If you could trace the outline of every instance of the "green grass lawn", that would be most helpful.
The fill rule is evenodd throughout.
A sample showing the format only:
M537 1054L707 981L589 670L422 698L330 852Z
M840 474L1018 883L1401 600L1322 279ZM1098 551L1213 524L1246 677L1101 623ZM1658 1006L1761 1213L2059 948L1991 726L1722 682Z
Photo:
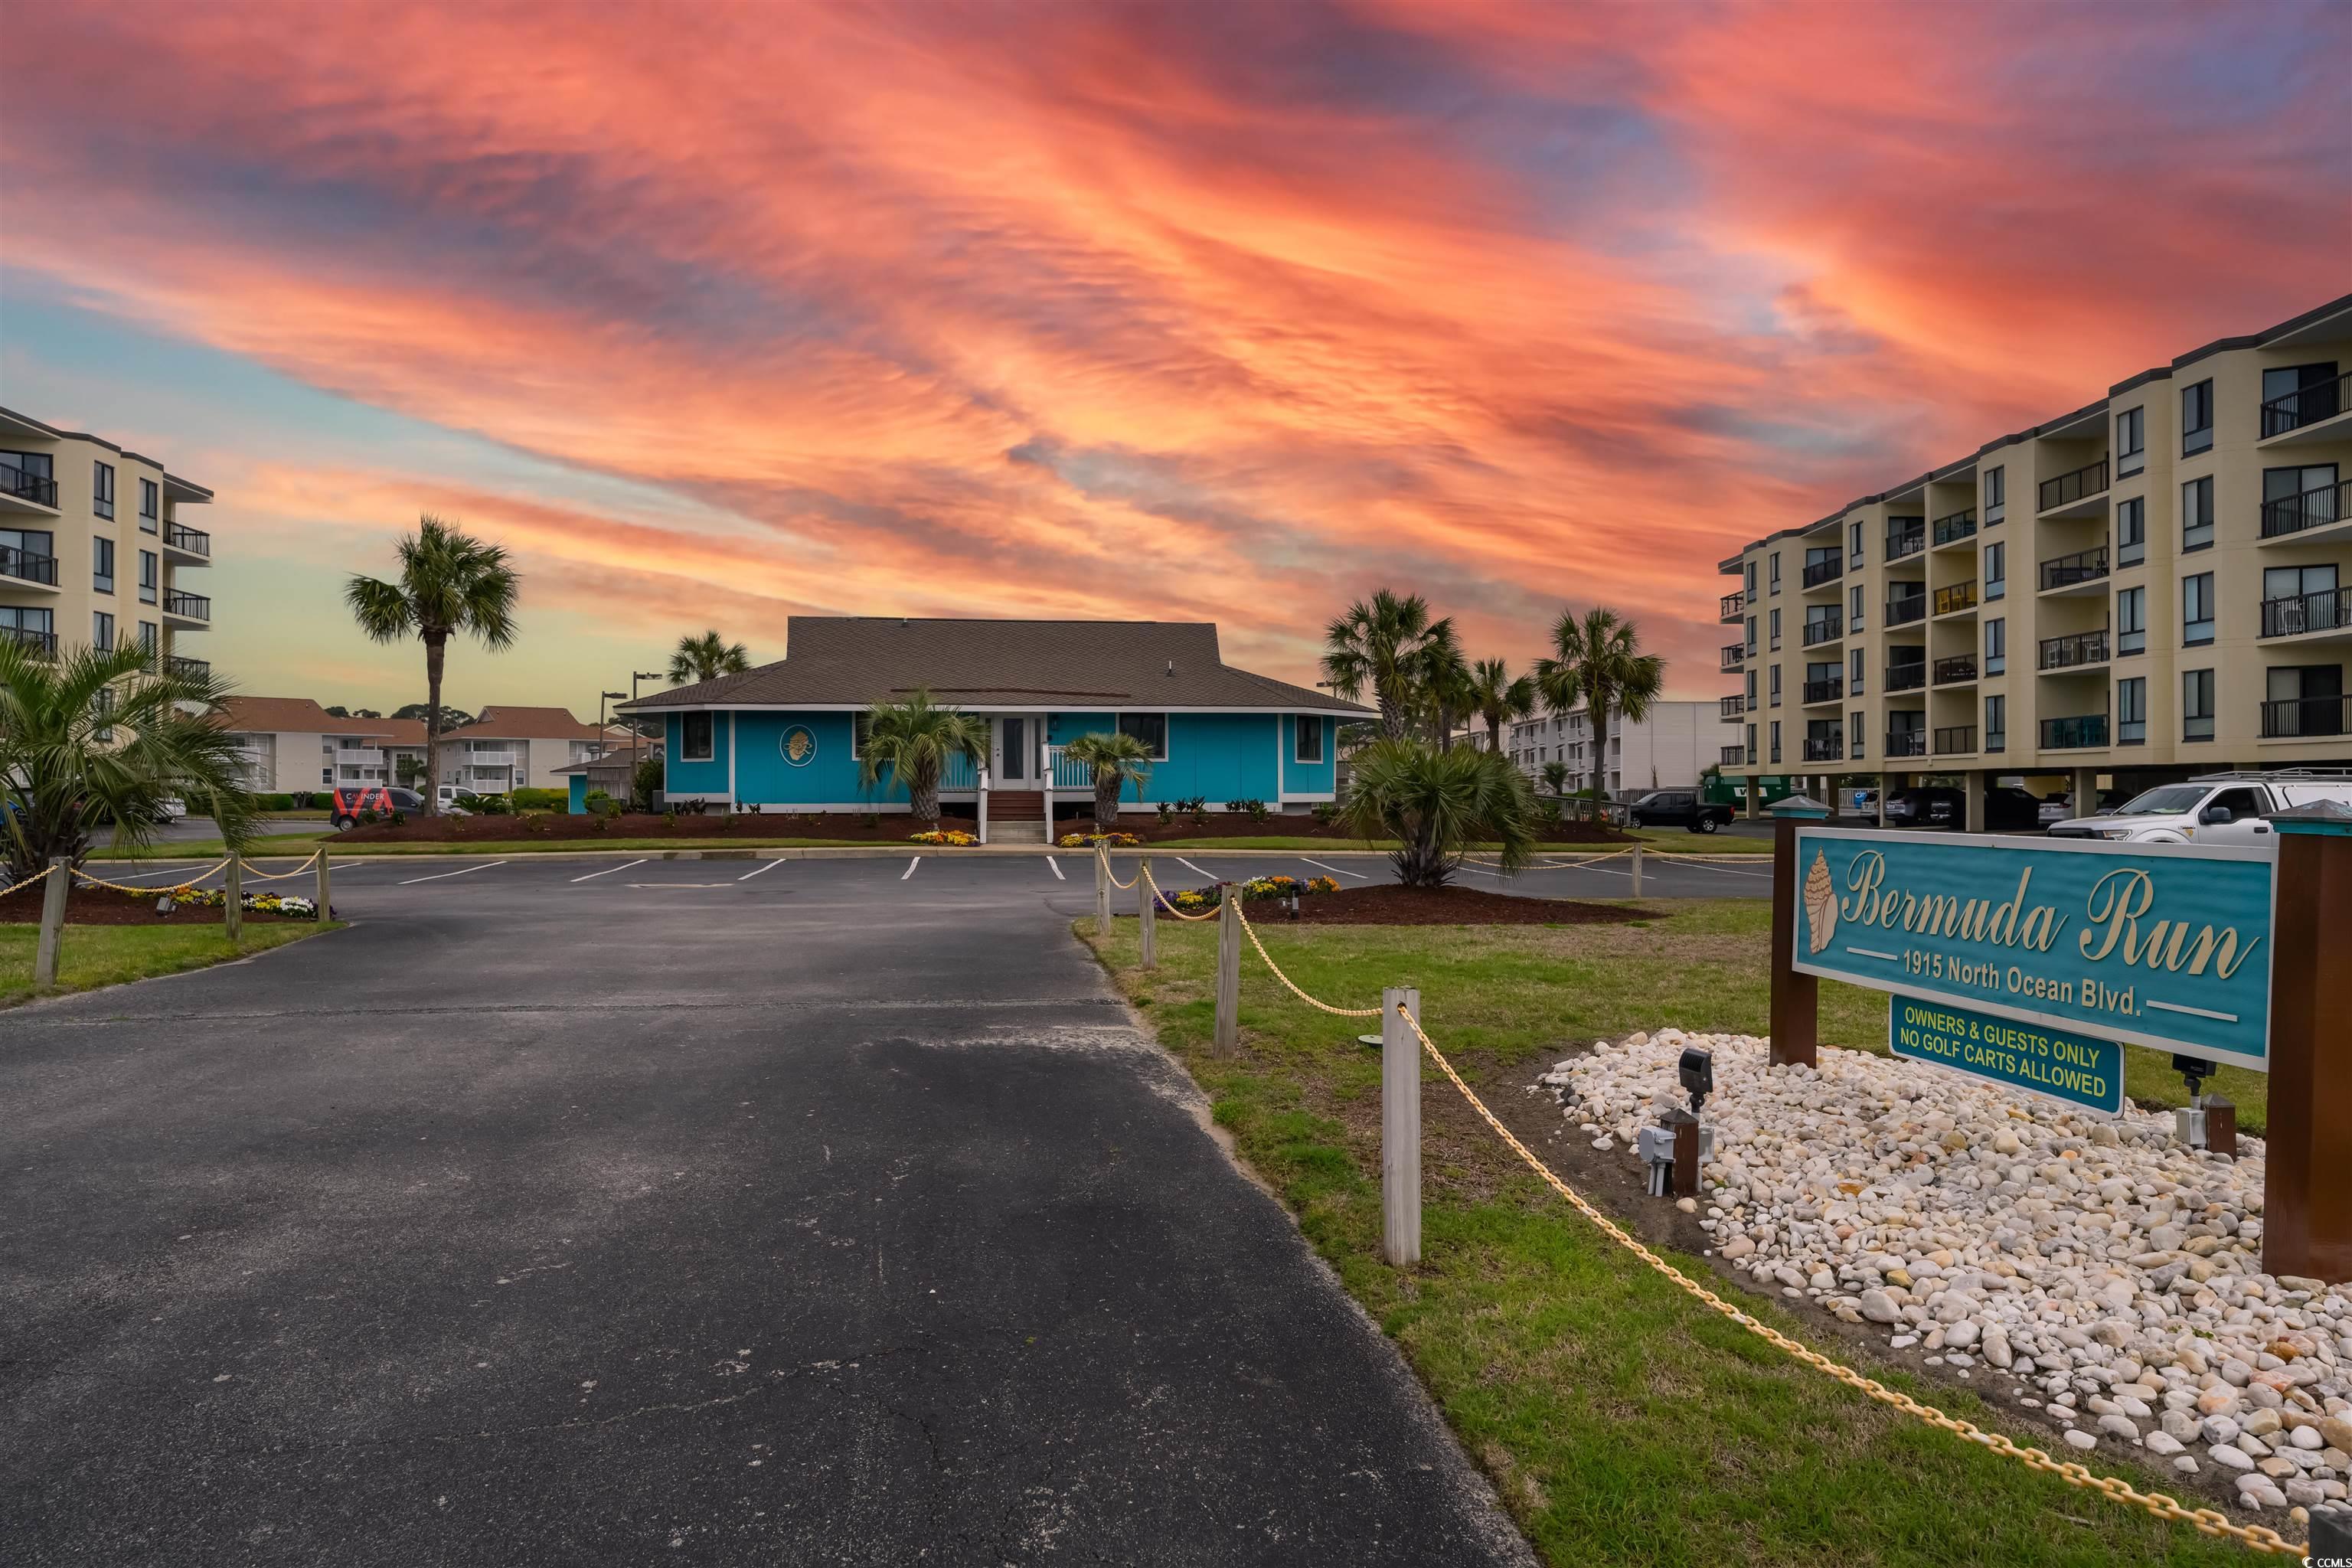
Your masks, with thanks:
M1641 827L1627 830L1652 848L1664 853L1738 854L1769 856L1773 848L1769 837L1754 837L1726 833L1695 834L1679 827Z
M1402 1347L1539 1550L1553 1564L2063 1564L2233 1563L2241 1550L2156 1522L1918 1424L1801 1365L1684 1296L1558 1201L1438 1084L1424 1128L1424 1263L1399 1271L1380 1261L1378 1055L1355 1042L1370 1021L1330 1017L1292 1000L1244 946L1239 1058L1212 1058L1213 929L1160 921L1157 972L1136 971L1136 923L1125 920L1096 951L1202 1088L1241 1153L1292 1206L1307 1237ZM1429 1032L1492 1100L1517 1093L1534 1068L1599 1038L1664 1026L1763 1032L1769 910L1761 900L1654 900L1654 924L1581 927L1262 927L1271 954L1307 991L1339 1005L1374 1005L1383 985L1419 985ZM1749 1310L1892 1385L1998 1430L2004 1419L1978 1398L1854 1351L1762 1298L1748 1297ZM1824 983L1822 1039L1884 1049L1885 998ZM2157 1490L2165 1482L2100 1455L2097 1468ZM2244 1120L2259 1124L2260 1101L2233 1083ZM1695 1279L1714 1279L1703 1259L1679 1258Z
M220 926L65 926L59 949L58 992L79 992L199 968L227 960L247 956L343 926L343 921L246 924L239 942L232 947ZM33 924L0 924L0 1006L22 1002L33 994L32 977L38 930Z

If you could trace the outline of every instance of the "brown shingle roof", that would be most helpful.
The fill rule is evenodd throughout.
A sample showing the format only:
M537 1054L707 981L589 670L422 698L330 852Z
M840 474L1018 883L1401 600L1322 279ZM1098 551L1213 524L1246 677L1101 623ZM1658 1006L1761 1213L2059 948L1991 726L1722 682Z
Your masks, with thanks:
M573 717L567 709L501 706L484 708L472 724L443 731L442 739L599 740L610 733Z
M955 706L1233 709L1369 714L1370 709L1226 665L1220 658L1216 626L1210 623L1116 622L792 616L785 661L649 696L620 711L729 706L861 705L903 699L919 685Z
M327 713L315 700L310 699L239 696L226 698L215 710L223 727L234 732L312 732L373 736L388 734L397 721L340 718Z

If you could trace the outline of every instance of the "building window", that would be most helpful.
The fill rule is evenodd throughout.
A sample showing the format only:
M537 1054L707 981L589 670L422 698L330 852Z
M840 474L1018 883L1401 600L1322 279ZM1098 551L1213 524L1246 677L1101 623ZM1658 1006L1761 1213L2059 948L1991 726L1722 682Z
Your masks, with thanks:
M1860 570L1864 563L1865 528L1864 521L1856 521L1849 524L1849 543L1847 552L1847 568L1849 572Z
M1749 711L1756 710L1760 705L1759 700L1759 671L1752 668L1745 672L1745 707Z
M1745 646L1747 654L1752 658L1757 652L1759 647L1757 617L1751 615L1746 617L1746 634Z
M2117 635L2116 650L2119 655L2141 654L2146 650L2145 587L2134 587L2119 591L2116 596L2116 620Z
M111 464L93 461L93 477L92 510L98 516L110 520L114 518L115 483L115 470Z
M1776 708L1781 705L1782 696L1781 666L1772 665L1769 670L1769 705Z
M1745 596L1751 601L1758 595L1757 563L1751 560L1744 563L1744 587Z
M1745 726L1745 765L1753 766L1757 763L1758 728L1754 723L1749 723Z
M110 742L113 738L113 729L108 720L117 704L115 689L109 685L100 689L96 694L95 707L99 721L94 732L95 739L101 743Z
M1848 723L1848 750L1851 761L1864 758L1866 731L1866 710L1850 710Z
M684 713L681 717L680 738L680 760L686 762L715 760L715 716L709 711Z
M2214 574L2207 572L2182 579L2183 647L2208 646L2214 641L2213 596Z
M1984 729L1983 748L1986 752L2000 752L2005 751L2006 707L2006 695L1988 695L1984 700Z
M1984 624L1984 673L1987 677L2005 673L2006 626L2005 617L1989 619Z
M1859 633L1864 628L1864 587L1861 584L1855 584L1849 590L1849 632Z
M1158 712L1124 712L1118 715L1118 725L1119 731L1135 737L1145 744L1154 761L1165 761L1168 757L1167 715Z
M2005 467L1995 467L1986 470L1983 479L1983 502L1984 522L1989 525L2001 521L2005 514Z
M1297 714L1294 717L1295 733L1294 761L1303 764L1320 764L1324 759L1324 724L1321 717Z
M139 623L140 646L142 651L152 656L157 650L159 640L159 630L157 623L143 621Z
M2145 466L2145 407L2141 406L2124 411L2116 416L2115 441L2116 454L2116 473L2118 478L2126 477L2141 472Z
M156 552L142 551L140 554L140 598L142 603L153 604L158 603L159 577L159 558Z
M1779 607L1773 607L1769 611L1769 647L1770 651L1779 651L1781 646L1781 613Z
M1769 594L1778 595L1780 588L1780 554L1777 551L1769 556Z
M115 616L103 612L93 612L92 635L93 646L100 651L111 651L115 646Z
M115 545L112 540L101 537L93 537L93 588L95 592L111 595L115 590Z
M1984 545L1982 575L1984 580L1982 596L1988 600L2004 597L2006 589L2005 570L2005 542L1991 542Z
M142 531L152 534L158 531L160 488L156 481L142 478L140 483L140 527Z
M2181 395L2182 453L2184 457L2209 450L2212 446L2213 416L2212 382L2209 379L2183 389Z
M2135 677L2118 681L2116 690L2117 736L2119 744L2145 744L2147 714L2146 679Z
M2210 547L2214 542L2214 506L2213 478L2210 476L2185 483L2182 487L2182 551L2186 552Z
M1769 763L1776 764L1780 763L1781 760L1781 723L1776 721L1769 723Z
M1849 694L1856 698L1864 694L1864 675L1866 665L1866 648L1857 647L1850 651Z
M2214 736L2214 670L2206 668L2186 671L2183 676L2183 740L2189 742L2211 740Z
M2145 498L2133 498L2117 503L2117 542L2116 564L2119 568L2138 564L2146 559Z

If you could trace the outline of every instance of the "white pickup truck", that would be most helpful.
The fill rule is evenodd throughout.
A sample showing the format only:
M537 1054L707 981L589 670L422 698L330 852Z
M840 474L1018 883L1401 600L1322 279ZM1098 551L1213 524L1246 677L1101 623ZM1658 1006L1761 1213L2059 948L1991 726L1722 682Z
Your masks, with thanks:
M2264 818L2276 812L2324 799L2352 805L2352 772L2289 771L2215 774L2148 789L2109 813L2054 824L2046 830L2049 837L2162 843L2272 843L2273 828Z

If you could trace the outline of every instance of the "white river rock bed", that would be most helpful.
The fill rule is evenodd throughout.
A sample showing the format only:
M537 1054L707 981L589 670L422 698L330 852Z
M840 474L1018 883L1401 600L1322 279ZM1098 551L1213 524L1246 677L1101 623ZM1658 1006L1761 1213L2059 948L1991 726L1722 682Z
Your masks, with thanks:
M2262 1272L2263 1143L2242 1135L2234 1163L2180 1147L2170 1111L2105 1118L1923 1064L1825 1047L1819 1068L1769 1068L1765 1040L1667 1029L1563 1060L1540 1079L1591 1147L1633 1160L1635 1132L1687 1099L1677 1083L1677 1058L1687 1045L1712 1051L1716 1089L1702 1113L1717 1142L1699 1197L1678 1200L1713 1237L1715 1253L1750 1279L1853 1322L1883 1325L1890 1344L1964 1380L1984 1375L2061 1425L2071 1450L2127 1449L2188 1475L2224 1468L2242 1506L2294 1512L2346 1499L2352 1460L2352 1286Z

